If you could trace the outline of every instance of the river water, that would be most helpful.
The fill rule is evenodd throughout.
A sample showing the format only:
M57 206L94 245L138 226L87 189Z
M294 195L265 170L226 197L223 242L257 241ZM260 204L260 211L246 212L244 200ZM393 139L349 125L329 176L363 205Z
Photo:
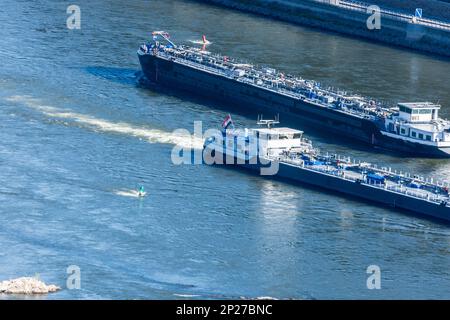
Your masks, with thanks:
M0 11L0 280L38 274L43 281L61 286L60 292L40 298L55 299L129 299L230 298L267 296L299 299L450 298L450 229L441 223L318 190L266 179L240 171L204 165L174 165L171 160L173 144L190 142L171 133L178 128L193 130L193 121L203 121L204 128L216 128L227 112L213 107L208 103L142 88L136 84L136 73L140 70L135 50L155 30L168 30L175 42L188 44L206 34L211 43L209 50L272 67L387 101L431 100L443 104L442 117L450 117L450 61L322 32L190 1L76 1L81 9L81 30L70 30L66 27L67 1L21 1L3 0ZM404 158L314 133L308 135L321 149L450 181L450 161ZM381 290L369 290L366 285L368 265L378 265L381 271ZM80 289L67 288L67 268L72 265L80 267ZM233 113L236 126L254 126L255 118ZM143 183L149 195L139 200L133 191Z

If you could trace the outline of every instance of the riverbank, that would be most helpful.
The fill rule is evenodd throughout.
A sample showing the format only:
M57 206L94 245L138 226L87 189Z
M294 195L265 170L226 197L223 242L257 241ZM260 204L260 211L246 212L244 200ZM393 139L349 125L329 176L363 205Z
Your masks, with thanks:
M424 19L419 19L414 23L412 17L414 10L407 15L403 13L411 11L410 9L416 5L424 5L424 2L417 0L412 4L400 6L400 1L390 1L391 10L403 10L394 12L382 11L381 20L381 28L369 29L366 24L370 15L366 11L365 5L360 5L350 1L345 1L283 0L200 0L200 1L223 6L247 12L259 14L272 18L293 23L317 28L379 42L450 57L450 25L440 21L433 21L425 19L431 7L433 14L442 11L441 18L450 14L441 8L450 7L450 4L435 1L437 6L424 6ZM381 4L387 2L383 0L369 2Z
M404 13L413 14L416 8L420 8L423 9L423 17L433 19L443 20L446 21L450 21L450 2L446 1L439 0L410 0L406 1L402 0L371 0L366 2L378 5L382 8L397 10Z

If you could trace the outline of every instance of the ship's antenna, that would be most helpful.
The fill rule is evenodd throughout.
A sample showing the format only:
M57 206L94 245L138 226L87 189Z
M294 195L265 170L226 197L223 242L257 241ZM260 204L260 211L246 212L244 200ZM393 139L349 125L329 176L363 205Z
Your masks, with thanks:
M263 119L263 117L262 115L258 115L258 119L257 124L261 126L263 125L267 126L268 129L271 129L274 124L279 124L279 113L275 118L274 120L269 120Z

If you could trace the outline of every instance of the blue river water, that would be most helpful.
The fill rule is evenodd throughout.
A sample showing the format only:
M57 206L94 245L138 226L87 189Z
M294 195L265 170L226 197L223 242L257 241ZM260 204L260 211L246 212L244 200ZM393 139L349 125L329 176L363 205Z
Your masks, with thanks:
M228 111L214 108L208 103L155 91L137 85L138 62L136 52L139 44L148 39L152 30L168 30L174 41L188 44L205 34L212 43L208 49L345 88L386 101L424 100L439 101L443 106L442 117L450 117L450 61L291 25L196 2L175 0L153 1L76 1L81 9L81 30L69 30L66 26L68 1L22 1L3 0L0 10L0 280L37 275L46 282L59 285L63 290L40 299L111 299L254 298L263 296L300 299L439 299L450 299L450 230L448 225L315 189L262 178L242 171L204 165L174 165L170 158L174 144L189 142L172 134L173 130L181 128L193 131L193 121L202 121L204 128L217 128ZM306 133L321 149L450 181L450 160L409 158L390 154L322 135ZM381 270L381 290L369 290L366 285L368 265L378 265ZM66 284L70 264L81 269L81 289L69 289ZM239 114L232 114L237 126L254 126L255 119ZM133 191L142 183L147 189L148 197L138 199Z

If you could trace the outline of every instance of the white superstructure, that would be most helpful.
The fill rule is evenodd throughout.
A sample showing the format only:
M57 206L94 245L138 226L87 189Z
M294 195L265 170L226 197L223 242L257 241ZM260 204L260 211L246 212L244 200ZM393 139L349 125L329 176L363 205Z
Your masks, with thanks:
M450 123L446 120L439 118L439 111L442 106L428 102L417 102L413 103L398 103L398 114L389 117L385 119L386 131L381 131L381 133L396 139L400 139L412 142L424 144L441 148L450 147Z

